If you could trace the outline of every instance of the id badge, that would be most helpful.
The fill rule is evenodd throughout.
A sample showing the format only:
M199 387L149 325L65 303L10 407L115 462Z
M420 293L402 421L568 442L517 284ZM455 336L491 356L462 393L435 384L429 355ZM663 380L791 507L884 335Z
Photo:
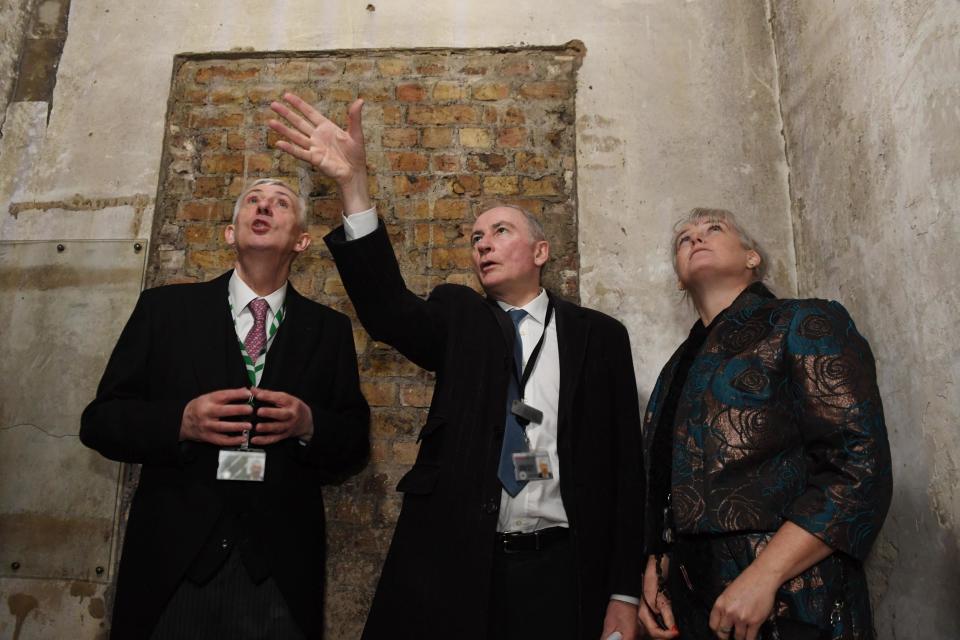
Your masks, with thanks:
M512 457L515 470L515 479L518 481L531 481L551 479L553 478L549 455L546 450L535 450L533 451L513 453Z
M264 481L266 461L266 454L264 450L256 449L234 449L230 450L219 450L219 462L216 476L218 480L254 481L259 482Z

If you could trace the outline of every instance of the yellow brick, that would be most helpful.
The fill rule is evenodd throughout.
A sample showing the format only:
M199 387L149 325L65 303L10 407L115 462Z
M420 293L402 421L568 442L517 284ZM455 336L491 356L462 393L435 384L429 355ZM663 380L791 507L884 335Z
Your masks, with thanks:
M414 152L390 152L385 154L392 171L413 172L417 172L424 171L428 166L429 162L428 158L425 154Z
M525 195L540 196L549 196L562 195L563 192L560 180L554 176L548 176L541 179L522 178L522 190Z
M397 386L395 383L383 381L361 382L361 390L369 405L374 406L392 406L396 405L397 391Z
M398 200L394 206L395 215L399 219L430 219L430 210L429 203L424 200Z
M439 102L450 101L455 101L462 100L465 96L465 91L463 86L458 83L449 81L443 81L435 83L432 93L432 99Z
M460 168L460 156L457 154L435 154L432 159L432 167L434 171L439 172L448 173L458 171Z
M492 137L490 131L486 129L476 128L461 128L459 131L459 139L462 146L470 148L489 148L492 144Z
M441 219L463 219L470 213L469 201L458 198L444 198L436 201L434 205L434 218Z
M522 85L520 89L520 93L523 97L533 99L565 99L569 97L570 93L570 88L569 84L562 82L533 82Z
M393 453L394 461L399 464L412 465L415 461L420 447L416 443L410 442L396 442L393 446Z
M433 182L431 178L423 176L406 175L404 176L393 176L393 185L394 193L400 195L406 195L424 193L429 190Z
M503 83L485 83L474 86L472 92L473 99L484 101L492 101L505 99L510 95L509 86Z
M431 252L431 267L438 269L471 269L473 265L471 248L465 247L457 247L455 248L434 248Z
M274 158L270 153L257 153L248 155L247 160L247 172L264 173L272 172Z
M381 141L383 147L411 147L417 144L419 137L419 131L414 128L387 128L383 130Z
M417 384L415 385L403 385L400 389L400 403L402 406L423 407L429 407L433 390L432 385Z
M474 106L459 104L442 106L428 105L410 105L406 121L412 124L429 125L458 124L472 124L478 122L480 115L479 111Z
M489 176L483 178L483 189L485 194L490 195L512 195L517 193L518 189L516 176Z
M216 226L208 224L202 225L190 225L183 228L183 236L184 242L188 245L207 245L219 241L223 238L222 229Z
M402 102L421 102L426 98L427 92L426 88L422 85L418 83L402 83L397 85L396 90L396 100Z
M400 59L382 59L377 61L377 67L382 76L397 76L408 75L412 73L412 69L410 65L407 61Z
M215 250L188 250L187 255L187 264L193 267L206 271L220 271L225 270L234 264L236 257L235 252L231 249L219 249Z
M440 127L438 128L424 128L423 133L422 146L426 148L440 148L452 146L454 129L450 127Z
M242 173L244 165L244 159L242 155L238 154L218 154L205 157L201 160L201 171L205 174L233 174Z

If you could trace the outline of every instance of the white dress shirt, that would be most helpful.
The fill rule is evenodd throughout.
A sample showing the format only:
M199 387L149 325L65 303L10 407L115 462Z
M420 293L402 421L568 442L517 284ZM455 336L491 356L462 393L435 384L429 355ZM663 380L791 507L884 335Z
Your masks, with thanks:
M267 352L272 344L274 336L270 336L268 329L279 311L283 306L288 286L286 282L278 289L267 296L260 296L250 288L234 270L228 285L228 295L238 340L242 343L255 323L252 311L248 306L251 301L257 298L262 297L268 302L268 308L265 321L267 332L267 342L263 353L254 364L265 362ZM259 384L262 376L262 367L256 374L256 383Z
M543 419L539 424L530 422L525 429L532 450L545 450L549 456L553 479L529 481L514 498L505 491L502 492L498 524L498 531L527 533L545 528L569 525L561 497L559 479L561 471L557 451L557 436L560 376L560 367L555 315L547 327L541 351L527 382L522 399L530 406L543 412ZM542 335L549 301L546 291L542 289L538 296L521 308L528 313L521 320L518 328L522 346L524 368ZM498 300L498 305L506 311L517 308Z

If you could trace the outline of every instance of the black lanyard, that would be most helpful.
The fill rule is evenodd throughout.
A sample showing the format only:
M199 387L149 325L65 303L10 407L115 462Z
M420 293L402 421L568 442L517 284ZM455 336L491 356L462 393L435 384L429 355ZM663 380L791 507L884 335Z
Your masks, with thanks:
M527 362L526 366L521 375L518 371L516 366L512 368L514 377L517 381L518 387L518 397L523 400L524 396L525 385L528 381L537 361L545 339L553 311L553 301L549 300L542 334L531 355ZM519 332L519 322L515 329ZM522 357L522 340L521 342L521 359ZM515 339L520 339L518 334Z

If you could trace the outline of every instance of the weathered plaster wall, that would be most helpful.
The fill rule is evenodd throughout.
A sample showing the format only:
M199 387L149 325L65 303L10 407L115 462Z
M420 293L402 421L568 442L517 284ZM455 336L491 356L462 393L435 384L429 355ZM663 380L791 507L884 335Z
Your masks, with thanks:
M9 106L0 149L0 240L148 238L153 220L174 55L182 52L267 51L310 51L361 48L552 46L579 39L586 47L576 98L577 169L582 301L624 319L632 334L642 400L646 399L660 366L684 334L693 315L675 291L667 246L671 223L687 208L704 204L735 208L766 243L774 259L773 284L778 291L791 295L796 289L787 185L772 42L763 3L732 0L682 3L674 0L600 0L596 2L512 0L467 3L456 0L368 2L291 0L280 5L253 1L169 2L131 0L122 3L74 2L70 6L69 31L59 67L48 125L46 102L20 102ZM48 636L72 617L72 607L55 605L57 593L19 607L23 638ZM14 585L1 585L5 596ZM357 616L366 608L355 602Z
M792 207L797 246L799 288L802 295L839 299L846 305L874 348L893 452L895 491L891 513L869 564L880 638L960 638L960 416L960 353L954 332L960 301L956 279L960 269L958 202L960 198L960 4L952 0L829 3L786 0L774 3L774 18L792 189Z
M788 204L786 169L777 100L777 78L769 26L762 2L659 3L628 5L632 9L603 16L616 22L604 26L619 38L593 43L581 69L581 90L578 96L578 140L582 302L609 312L624 321L630 331L642 405L665 361L686 335L695 316L678 291L672 269L670 244L672 224L695 205L733 209L767 249L771 260L769 282L780 295L795 295L793 244L787 216Z
M13 89L14 81L17 76L17 66L24 40L24 32L30 17L30 10L34 0L0 0L0 132L2 132L3 115L5 111Z
M20 58L20 52L23 45L23 35L30 17L30 8L33 0L1 0L0 5L0 113L6 110L17 74L17 62ZM0 123L4 122L0 114Z

